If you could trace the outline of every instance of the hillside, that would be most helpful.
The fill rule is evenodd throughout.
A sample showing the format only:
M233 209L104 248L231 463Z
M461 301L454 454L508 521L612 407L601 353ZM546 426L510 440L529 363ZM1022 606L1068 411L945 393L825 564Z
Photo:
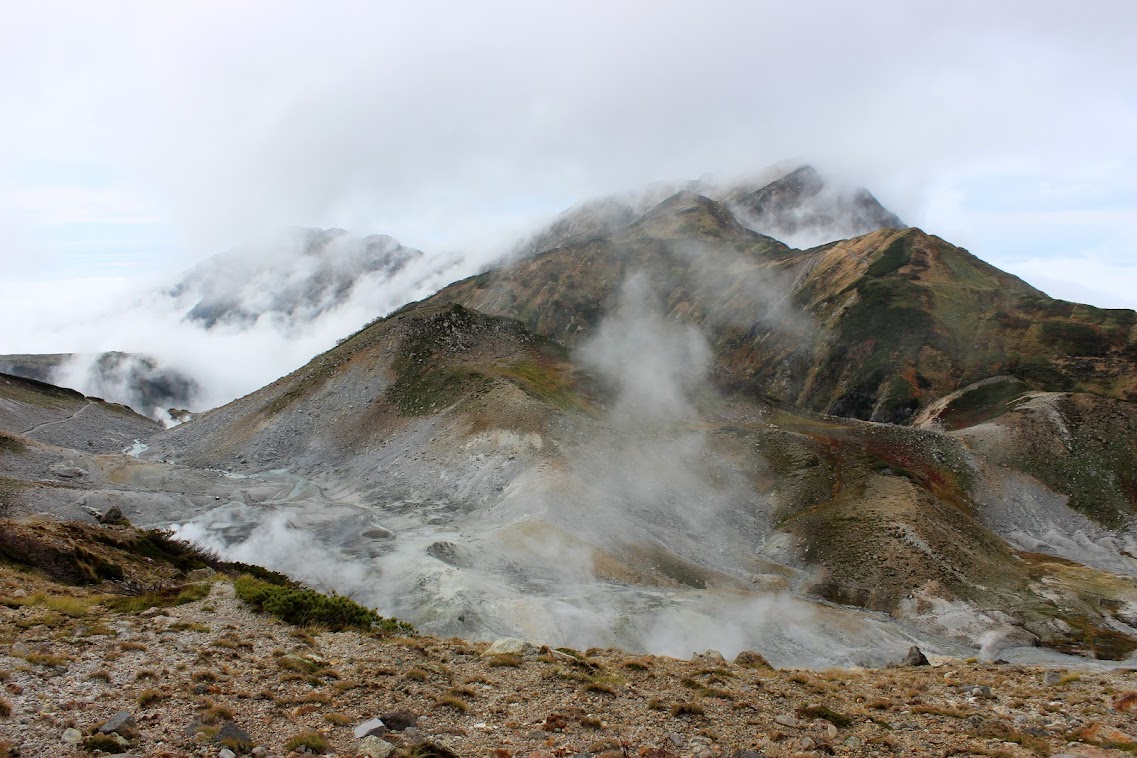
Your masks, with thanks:
M934 667L818 671L774 670L752 653L729 662L713 651L688 653L689 659L632 655L615 649L564 650L502 642L501 646L361 630L332 631L291 626L238 600L234 578L242 570L130 527L95 527L39 522L0 522L0 534L19 534L0 549L0 751L7 755L47 755L80 750L159 756L238 753L298 756L305 743L315 752L365 756L551 756L588 754L610 758L631 754L666 758L679 756L841 754L1106 755L1128 754L1136 743L1131 673L1096 670L1076 673L933 658ZM117 579L67 580L60 545L81 553ZM377 736L359 739L377 717L384 723Z

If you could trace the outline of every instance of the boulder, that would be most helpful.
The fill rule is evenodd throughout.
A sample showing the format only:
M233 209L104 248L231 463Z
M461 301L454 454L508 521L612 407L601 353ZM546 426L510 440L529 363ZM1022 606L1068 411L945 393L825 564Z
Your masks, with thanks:
M742 651L736 657L734 661L736 665L754 669L771 669L773 668L761 654L753 651Z
M912 645L902 661L902 666L927 666L931 664L918 646Z

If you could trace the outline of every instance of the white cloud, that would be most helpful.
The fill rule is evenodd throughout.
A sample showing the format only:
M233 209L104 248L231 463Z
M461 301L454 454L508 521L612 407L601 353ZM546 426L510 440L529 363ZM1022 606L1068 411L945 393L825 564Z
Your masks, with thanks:
M1103 202L1130 190L1137 171L1137 105L1131 95L1137 62L1131 41L1137 6L1124 0L1045 6L1023 0L933 6L895 1L862 4L719 1L712 3L421 3L402 5L345 2L318 5L268 2L165 4L9 3L0 12L0 174L17 161L59 161L112 169L144 202L133 210L119 201L59 197L57 211L38 216L44 223L100 216L125 222L154 217L175 229L180 247L207 256L279 225L341 226L360 233L381 232L428 251L457 249L483 255L499 249L527 224L591 196L665 179L746 173L783 158L805 158L869 186L903 218L950 239L957 234L981 257L999 257L1003 239L987 230L969 199L983 179L1020 176L1057 189L1092 180ZM965 197L956 217L944 216L935 194L954 185ZM27 245L27 234L0 238L7 245ZM1016 234L1039 235L1025 222Z

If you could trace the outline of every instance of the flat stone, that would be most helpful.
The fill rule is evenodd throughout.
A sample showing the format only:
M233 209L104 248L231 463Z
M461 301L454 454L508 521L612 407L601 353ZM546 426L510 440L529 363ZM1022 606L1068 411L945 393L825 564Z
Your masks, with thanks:
M858 737L854 735L849 737L845 740L843 744L847 747L852 748L858 748L863 745L863 741Z
M1055 671L1046 671L1043 675L1043 684L1046 686L1051 686L1056 685L1061 681L1062 677L1061 672Z
M779 714L774 717L775 723L789 727L796 727L800 725L799 720L791 714Z
M487 656L513 654L518 654L525 655L537 653L537 647L526 641L515 638L501 638L493 643L482 655Z
M83 738L82 734L78 729L72 728L68 728L62 733L61 740L66 744L73 745L77 745L81 743Z
M236 753L231 750L227 748L224 748L217 753L217 758L236 758Z
M383 720L378 718L374 718L355 727L353 731L355 739L361 739L373 735L380 738L386 733L387 728Z
M11 645L11 654L16 657L25 657L29 655L33 652L32 648L24 642L17 641Z

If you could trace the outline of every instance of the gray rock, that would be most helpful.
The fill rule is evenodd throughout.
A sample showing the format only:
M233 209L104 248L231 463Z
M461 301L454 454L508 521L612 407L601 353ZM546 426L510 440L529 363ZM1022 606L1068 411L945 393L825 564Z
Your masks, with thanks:
M202 581L207 580L215 574L215 570L209 567L204 567L187 572L187 580L192 581Z
M121 711L112 716L100 727L98 731L104 734L116 734L128 738L132 738L138 736L137 721L129 712Z
M863 741L858 737L854 735L849 737L845 740L843 744L847 747L852 748L858 748L863 745Z
M355 739L361 739L373 735L380 738L386 733L387 728L384 722L378 718L374 718L355 727L353 731Z
M734 664L749 668L760 669L771 669L773 668L761 654L753 651L742 651L735 657Z
M32 648L24 642L17 641L11 645L11 654L16 657L25 657L29 655L33 652Z
M217 758L236 758L236 753L231 750L227 748L224 748L217 753Z
M684 744L684 740L682 736L677 733L672 732L668 736L668 740L676 747L680 747Z
M693 656L694 660L713 666L727 666L728 663L724 656L717 650L709 649L703 653Z
M218 743L225 742L230 745L247 749L252 746L253 742L251 736L243 729L231 721L226 721L221 725L213 739L213 742Z
M268 748L262 745L253 748L250 754L256 758L266 758L270 752Z
M103 514L96 517L99 523L110 525L129 525L130 523L123 513L121 509L117 507L112 507Z
M1046 671L1043 675L1043 684L1046 686L1051 686L1056 685L1062 680L1062 674L1057 671Z
M750 750L738 750L731 754L731 758L763 758L760 753Z
M77 745L81 743L83 738L82 734L78 729L72 728L68 728L62 733L61 740L66 744L73 745Z
M958 690L961 694L986 699L990 699L995 698L991 690L988 686L975 684L965 684L959 686Z
M774 717L775 722L781 725L789 727L796 727L800 725L799 721L793 714L779 714Z
M358 756L362 756L368 758L387 758L395 750L394 745L374 735L369 735L360 740L354 747L355 752Z
M905 657L901 663L905 666L926 666L930 665L928 660L918 646L914 645L909 648Z
M514 654L528 655L537 653L537 647L530 643L520 639L514 638L501 638L494 642L483 654L483 656Z
M401 732L412 728L417 724L418 716L410 711L402 710L380 714L380 719L384 724L388 730L395 732Z

